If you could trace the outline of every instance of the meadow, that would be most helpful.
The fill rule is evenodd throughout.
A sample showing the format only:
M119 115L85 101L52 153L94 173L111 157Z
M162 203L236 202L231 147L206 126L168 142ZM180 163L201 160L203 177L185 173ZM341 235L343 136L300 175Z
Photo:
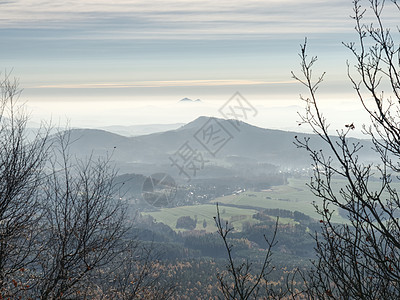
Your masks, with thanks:
M288 178L288 184L282 185L274 186L267 190L257 191L246 190L239 193L219 197L206 204L168 208L163 208L156 211L143 213L153 217L157 222L161 222L169 226L176 231L186 231L183 229L177 229L176 226L177 219L182 216L189 216L197 221L197 225L196 230L204 230L207 232L214 232L216 228L213 217L216 216L216 204L220 204L220 212L223 219L231 222L235 229L240 231L244 222L248 222L252 224L259 222L251 217L261 209L279 209L293 211L298 211L316 219L319 219L312 202L319 203L321 200L314 196L306 185L308 179L302 178ZM345 220L336 210L333 215L334 222L344 222ZM294 220L287 218L280 218L280 223L284 224L294 222ZM341 181L337 181L334 187L338 190L345 183ZM203 228L203 223L206 224Z

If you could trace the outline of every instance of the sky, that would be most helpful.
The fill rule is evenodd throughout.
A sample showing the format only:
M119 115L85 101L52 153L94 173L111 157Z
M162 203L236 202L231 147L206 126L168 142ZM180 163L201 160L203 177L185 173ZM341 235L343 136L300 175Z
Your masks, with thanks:
M352 56L342 43L355 40L354 24L350 17L353 5L350 0L323 1L319 0L220 0L216 1L126 0L0 0L0 69L18 78L23 89L22 97L26 102L34 121L50 118L54 121L70 120L72 126L93 127L97 126L187 122L202 114L218 116L218 108L236 92L240 93L260 111L253 123L262 127L296 129L297 111L303 107L298 95L305 90L291 78L291 71L299 72L299 46L307 36L310 55L318 55L319 60L315 73L327 71L326 81L321 89L323 104L339 125L347 122L359 107L346 74L346 60ZM203 101L186 105L177 102L184 97Z

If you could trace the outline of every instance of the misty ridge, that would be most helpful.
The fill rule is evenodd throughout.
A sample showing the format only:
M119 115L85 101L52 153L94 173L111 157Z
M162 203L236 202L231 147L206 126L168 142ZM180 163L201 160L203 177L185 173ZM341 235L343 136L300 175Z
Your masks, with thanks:
M168 168L168 157L177 151L184 142L191 139L207 121L209 117L202 116L185 125L176 124L168 125L146 125L146 128L156 129L161 131L149 134L129 136L114 133L119 130L123 132L125 127L110 127L115 132L97 129L70 129L72 154L82 157L93 155L98 156L109 156L120 170L124 172L138 168L148 175L157 171L157 168ZM294 143L296 137L301 140L309 138L314 148L322 150L327 153L329 151L327 145L314 134L308 134L262 128L251 125L242 121L238 122L238 130L231 124L237 120L229 120L214 118L229 131L234 132L234 137L214 156L202 149L205 159L210 161L209 165L222 169L227 168L234 163L238 163L254 165L266 163L288 170L310 168L310 159L307 153L298 149ZM359 151L360 159L372 161L374 157L371 142L350 137L349 142L355 144L359 143L364 147ZM170 127L177 128L169 131Z

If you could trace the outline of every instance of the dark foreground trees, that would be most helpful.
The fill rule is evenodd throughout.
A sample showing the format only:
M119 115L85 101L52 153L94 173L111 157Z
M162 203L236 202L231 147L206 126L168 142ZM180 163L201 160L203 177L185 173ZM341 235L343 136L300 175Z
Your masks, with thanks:
M44 176L44 170L48 155L49 146L48 142L48 130L40 129L34 137L29 137L26 129L27 117L22 107L18 104L18 98L20 93L17 80L9 78L9 74L5 74L0 82L0 291L1 295L13 295L16 290L20 288L20 275L22 271L35 263L38 253L37 240L40 236L43 213L40 189Z
M400 200L398 191L400 171L400 61L399 43L395 39L399 33L399 29L395 27L391 30L385 27L383 14L400 10L399 4L394 1L364 1L354 0L354 17L358 39L356 43L344 44L353 55L355 63L354 67L348 64L348 72L350 80L364 110L370 118L370 124L364 126L364 132L371 141L376 154L376 163L368 163L361 160L359 155L363 150L363 145L351 143L347 135L355 128L352 120L337 133L340 137L336 140L330 136L329 125L322 112L317 97L317 90L323 80L323 76L314 79L312 70L317 59L306 55L306 42L301 48L301 66L302 76L292 75L308 89L308 96L303 98L306 104L306 111L301 115L303 123L308 124L329 147L329 152L313 148L309 140L297 140L297 145L307 150L312 157L314 174L309 186L315 195L322 199L322 204L315 206L321 216L322 234L316 236L317 259L311 272L304 277L308 287L304 293L311 299L400 299ZM340 225L332 223L332 213L340 209L345 212L349 222ZM338 192L333 186L335 179L344 179L345 183ZM363 23L366 16L375 18L373 23Z
M42 182L44 218L41 223L43 232L41 238L42 248L39 252L37 264L33 268L33 272L40 274L40 281L35 284L35 292L40 295L40 299L55 299L68 298L73 294L75 298L82 294L93 295L95 290L94 284L95 272L106 267L113 262L118 255L123 255L126 249L123 241L127 228L125 217L126 210L122 202L115 196L115 173L106 160L89 158L85 161L71 158L68 149L70 142L68 132L62 132L56 136L52 149L57 152L52 155L50 172Z
M0 245L0 294L2 298L17 298L64 299L87 291L90 286L87 279L96 270L112 262L115 256L125 249L120 244L126 229L124 218L124 208L119 200L114 197L113 173L110 169L107 161L94 161L90 159L86 162L70 159L68 152L68 134L49 135L49 130L44 127L33 133L27 129L27 115L18 101L19 94L18 83L7 74L0 83Z
M49 127L45 126L37 130L27 129L28 118L23 106L18 101L19 95L18 82L6 74L0 83L0 299L136 299L144 296L148 299L163 299L172 294L174 290L167 281L164 285L154 283L156 279L164 280L162 273L153 267L157 260L151 255L152 249L143 248L130 232L126 216L127 207L120 199L114 179L116 174L108 160L90 157L82 161L69 154L70 136L67 130L51 135ZM159 273L155 278L152 272Z

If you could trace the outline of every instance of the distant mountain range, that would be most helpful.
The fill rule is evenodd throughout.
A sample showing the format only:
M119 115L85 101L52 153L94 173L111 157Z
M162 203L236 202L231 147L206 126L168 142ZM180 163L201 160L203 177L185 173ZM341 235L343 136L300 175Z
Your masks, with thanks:
M234 161L250 162L256 164L266 163L284 167L310 167L309 155L303 150L296 147L294 143L296 135L299 139L308 138L316 150L322 149L328 151L327 146L315 135L260 128L243 122L205 117L199 117L193 121L176 129L167 131L132 137L123 136L103 130L89 129L71 129L71 151L78 156L100 155L101 156L110 155L124 173L130 171L144 174L170 167L171 162L169 158L185 145L189 145L191 149L196 150L214 167L222 167L235 157ZM361 154L367 159L372 156L371 146L367 141L352 139L351 142L362 142L365 146Z

